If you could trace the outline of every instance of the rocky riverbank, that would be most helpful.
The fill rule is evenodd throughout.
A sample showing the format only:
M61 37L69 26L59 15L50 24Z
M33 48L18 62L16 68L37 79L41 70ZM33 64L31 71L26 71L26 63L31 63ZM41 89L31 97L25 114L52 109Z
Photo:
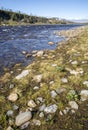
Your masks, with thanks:
M0 88L0 129L5 130L19 130L23 129L28 130L49 130L47 129L54 130L88 130L88 28L86 27L82 27L78 29L66 31L63 32L63 35L67 37L70 35L69 39L65 42L61 42L58 47L54 50L48 51L40 51L36 53L36 58L34 62L28 66L22 71L21 71L18 66L17 70L10 73L6 73L0 80L1 83Z

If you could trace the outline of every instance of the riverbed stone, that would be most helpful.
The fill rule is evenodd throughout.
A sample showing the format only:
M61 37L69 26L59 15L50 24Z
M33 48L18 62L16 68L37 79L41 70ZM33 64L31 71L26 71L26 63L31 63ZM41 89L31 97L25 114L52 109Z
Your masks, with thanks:
M15 102L18 98L18 94L14 93L12 93L8 96L8 100L11 100L9 101Z
M88 90L81 90L80 94L81 100L82 101L84 101L88 99Z
M44 52L45 51L40 50L42 51L38 51L36 55L39 57L43 56Z
M58 93L56 94L60 94L66 92L66 89L64 88L57 88L54 90Z
M21 113L16 117L15 125L16 123L16 126L20 126L25 123L29 121L32 117L32 115L30 111L25 112Z
M36 119L33 119L32 124L32 125L39 126L41 125L41 121Z
M29 100L31 101L28 101L28 105L29 107L34 108L37 106L35 102L33 100Z
M68 79L67 78L63 78L61 79L62 83L68 83Z
M54 98L58 95L57 94L53 89L50 93L52 98Z
M21 130L25 129L29 126L30 122L29 121L27 122L22 125L21 124L21 128L20 126Z
M44 104L39 107L39 111L44 111L45 107L46 109L46 104Z
M71 62L72 65L77 65L79 63L76 61Z
M48 114L49 113L55 113L57 111L58 107L56 104L52 104L54 105L47 106L44 110L44 112Z
M29 74L29 70L24 70L21 72L22 73L17 76L16 77L17 80L21 79Z
M6 114L7 116L12 117L13 115L13 110L8 110Z
M53 42L48 42L49 46L50 45L56 44Z
M10 125L6 130L14 130Z
M82 83L88 87L88 81L85 81Z
M40 118L43 118L44 117L44 113L42 111L39 115Z
M73 109L78 110L78 106L79 107L77 103L74 101L69 101L69 106Z
M40 74L35 76L34 75L33 80L39 83L40 81L41 83L42 78L42 74Z

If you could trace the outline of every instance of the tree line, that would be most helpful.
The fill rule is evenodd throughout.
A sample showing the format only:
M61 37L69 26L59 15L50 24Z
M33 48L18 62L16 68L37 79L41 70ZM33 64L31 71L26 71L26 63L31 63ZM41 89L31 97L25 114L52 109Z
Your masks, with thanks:
M65 20L60 20L56 18L51 18L41 17L30 15L24 14L26 13L21 13L20 11L16 12L14 12L11 10L6 10L0 9L0 24L5 23L3 24L15 23L13 22L17 23L21 22L19 23L35 24L38 23L53 24L65 24L68 22Z

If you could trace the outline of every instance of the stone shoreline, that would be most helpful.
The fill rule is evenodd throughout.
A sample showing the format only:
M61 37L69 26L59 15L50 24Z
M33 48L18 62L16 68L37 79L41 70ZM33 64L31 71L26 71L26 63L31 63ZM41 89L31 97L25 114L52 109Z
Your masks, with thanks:
M48 51L41 51L37 52L36 58L34 62L28 66L21 72L18 71L18 74L14 74L15 72L4 75L0 80L1 80L2 85L0 88L0 128L3 130L19 130L23 129L28 130L49 130L47 129L54 130L52 129L59 130L74 130L72 129L79 130L87 130L88 128L87 121L88 123L88 27L81 27L74 30L70 30L58 32L55 34L59 35L63 35L69 39L65 42L61 42L58 47L54 50Z

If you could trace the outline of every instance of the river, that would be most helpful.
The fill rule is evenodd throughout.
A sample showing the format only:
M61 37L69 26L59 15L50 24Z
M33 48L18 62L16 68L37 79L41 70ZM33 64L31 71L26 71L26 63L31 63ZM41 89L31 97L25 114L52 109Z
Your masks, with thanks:
M21 26L0 26L0 75L3 72L5 67L8 68L12 68L15 64L20 63L24 66L25 65L29 64L33 59L33 57L30 58L26 58L22 53L22 51L25 51L29 53L33 51L34 50L44 50L46 49L51 50L56 48L57 44L52 45L52 46L48 44L48 42L52 42L56 43L62 41L63 39L64 38L55 35L54 32L58 30L63 30L72 29L72 28L80 26L81 25L73 25L69 24L71 25L39 25Z

